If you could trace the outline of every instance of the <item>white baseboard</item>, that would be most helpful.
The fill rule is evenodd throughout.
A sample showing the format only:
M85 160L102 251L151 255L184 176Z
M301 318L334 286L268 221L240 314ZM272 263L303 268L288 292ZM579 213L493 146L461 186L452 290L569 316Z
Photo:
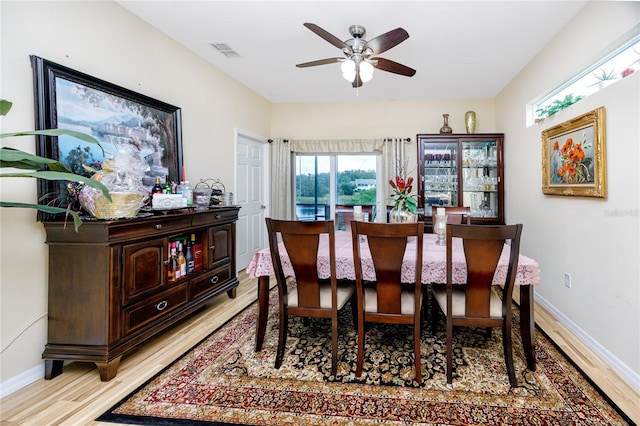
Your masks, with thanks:
M583 343L596 353L603 361L624 378L637 390L640 391L640 375L634 371L620 360L573 322L544 298L536 293L535 300L548 311L562 324Z
M4 398L9 395L19 390L36 381L44 378L45 371L44 362L12 378L0 383L0 399Z

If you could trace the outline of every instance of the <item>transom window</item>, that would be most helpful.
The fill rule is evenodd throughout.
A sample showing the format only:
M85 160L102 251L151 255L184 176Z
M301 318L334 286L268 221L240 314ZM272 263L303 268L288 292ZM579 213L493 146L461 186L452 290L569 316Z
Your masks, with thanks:
M531 125L540 121L617 81L640 70L640 35L636 35L612 51L600 60L577 75L547 95L537 101L532 102L529 106L527 124Z

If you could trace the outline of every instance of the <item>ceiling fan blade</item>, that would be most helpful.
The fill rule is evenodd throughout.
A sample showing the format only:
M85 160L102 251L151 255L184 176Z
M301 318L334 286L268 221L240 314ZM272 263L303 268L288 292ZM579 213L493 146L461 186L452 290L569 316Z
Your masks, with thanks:
M372 39L367 42L366 47L372 49L372 55L379 54L388 50L409 38L407 31L402 28L397 28L395 29L376 37Z
M363 83L358 72L357 74L356 72L356 76L352 83L352 86L355 88L361 87L363 84Z
M309 62L298 64L297 63L296 67L302 68L315 66L329 64L336 63L341 61L345 59L343 58L326 58L328 59L317 60Z
M410 77L416 74L416 70L409 67L393 61L383 58L376 57L371 59L374 64L374 67L381 70Z
M303 25L315 33L319 36L333 45L341 49L345 48L349 49L349 47L346 43L315 24L309 23L304 23Z

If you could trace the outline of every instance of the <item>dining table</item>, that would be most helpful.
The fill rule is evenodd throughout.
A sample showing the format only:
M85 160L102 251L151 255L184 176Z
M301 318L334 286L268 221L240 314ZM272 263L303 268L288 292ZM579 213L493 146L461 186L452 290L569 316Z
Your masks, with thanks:
M520 325L523 347L528 368L535 371L535 353L534 286L540 284L539 266L535 259L519 254L515 284L519 289ZM274 271L269 247L256 251L245 271L251 279L258 279L258 309L255 345L255 351L261 351L264 339L269 309L269 283ZM422 284L443 284L447 282L446 247L436 243L438 235L425 233L423 240ZM335 231L335 247L336 279L355 281L355 268L354 264L351 233L347 231ZM452 243L452 283L457 284L466 284L466 262L461 238L453 238ZM402 282L412 282L415 272L415 255L417 238L408 242L402 266ZM320 238L318 254L318 274L320 278L329 278L330 272L328 237L324 235ZM375 281L375 273L367 244L364 240L360 240L364 280ZM509 250L506 243L493 279L493 285L504 285L507 273ZM284 245L280 243L281 259L285 275L293 275L293 270Z

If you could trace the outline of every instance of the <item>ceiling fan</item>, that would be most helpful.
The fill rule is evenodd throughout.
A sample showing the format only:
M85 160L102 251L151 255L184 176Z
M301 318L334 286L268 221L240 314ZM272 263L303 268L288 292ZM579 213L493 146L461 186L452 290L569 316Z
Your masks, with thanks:
M317 25L310 23L303 23L306 27L328 42L341 49L344 56L318 60L295 65L301 68L342 62L341 68L344 78L351 82L353 87L357 89L372 78L374 68L393 73L410 77L416 74L416 70L396 62L383 58L375 56L392 48L409 38L409 34L402 28L397 28L367 41L364 37L366 30L362 25L353 25L349 27L349 32L353 38L345 41L339 39Z

